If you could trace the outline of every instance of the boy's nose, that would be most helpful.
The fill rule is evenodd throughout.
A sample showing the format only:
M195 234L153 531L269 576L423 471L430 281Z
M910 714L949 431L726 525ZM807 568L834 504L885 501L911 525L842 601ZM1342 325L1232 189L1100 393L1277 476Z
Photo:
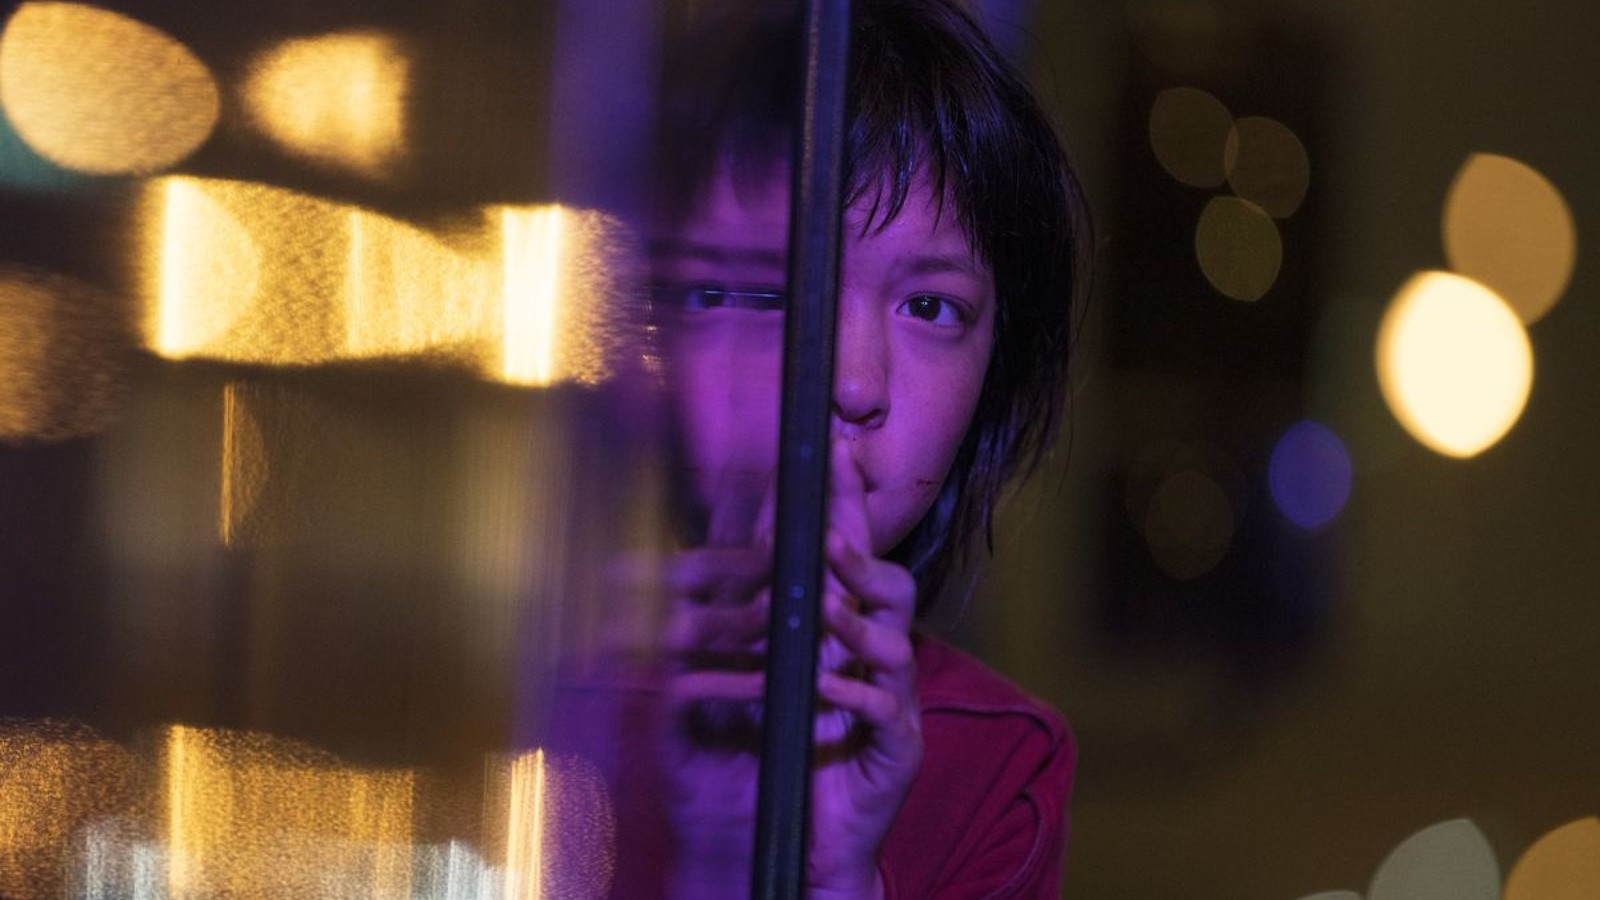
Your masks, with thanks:
M846 298L841 298L835 341L835 362L833 396L833 414L840 423L858 428L872 428L880 426L889 412L889 395L888 348L882 324L867 310L858 309Z

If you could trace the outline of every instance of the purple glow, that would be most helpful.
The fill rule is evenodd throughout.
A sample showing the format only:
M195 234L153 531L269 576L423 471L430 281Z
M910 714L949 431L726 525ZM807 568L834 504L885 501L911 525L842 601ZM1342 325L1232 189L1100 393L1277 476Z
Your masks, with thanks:
M1349 497L1352 485L1352 467L1349 455L1342 441L1328 428L1314 421L1303 420L1290 427L1277 442L1272 454L1269 467L1269 482L1271 493L1280 511L1291 521L1305 530L1314 530L1323 526L1339 514Z

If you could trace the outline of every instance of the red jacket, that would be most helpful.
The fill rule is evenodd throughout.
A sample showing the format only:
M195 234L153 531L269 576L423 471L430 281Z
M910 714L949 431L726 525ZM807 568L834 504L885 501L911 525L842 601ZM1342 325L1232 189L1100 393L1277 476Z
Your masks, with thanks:
M879 865L892 900L1007 898L1051 900L1058 897L1068 801L1077 750L1059 715L971 657L934 638L914 635L925 748L919 772L888 836ZM566 684L559 692L551 746L557 753L577 751L605 773L616 818L610 896L619 900L660 898L673 847L661 794L661 778L647 733L657 696L654 686L633 681L631 685Z

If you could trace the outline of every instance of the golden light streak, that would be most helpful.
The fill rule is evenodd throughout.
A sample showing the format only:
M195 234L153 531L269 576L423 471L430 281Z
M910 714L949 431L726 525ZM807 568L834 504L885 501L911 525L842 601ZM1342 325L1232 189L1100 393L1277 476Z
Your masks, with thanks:
M615 870L615 819L604 779L594 765L581 757L560 754L548 755L540 748L502 763L499 800L504 816L495 824L506 829L502 900L541 900L546 897L607 897Z
M342 896L409 897L416 777L411 771L366 771L345 766L300 744L264 736L175 726L166 743L168 887L170 897L224 896L242 898Z
M35 151L58 166L93 174L140 174L165 169L189 155L205 141L215 126L220 108L217 88L207 67L182 44L153 27L114 12L84 4L53 2L23 3L0 36L0 102L19 136Z
M1380 324L1376 356L1379 384L1393 414L1416 439L1439 453L1455 457L1472 457L1496 443L1516 422L1526 404L1534 375L1532 349L1522 324L1504 301L1483 285L1462 276L1441 272L1424 272L1413 277L1400 291Z
M173 360L194 357L288 367L367 359L413 359L471 368L492 379L519 385L549 385L566 381L595 383L608 376L621 329L618 285L624 283L621 229L602 214L558 207L498 207L486 212L479 227L440 234L372 211L257 184L194 178L170 178L157 181L147 208L148 282L144 330L146 347Z
M513 384L546 385L552 382L555 371L556 338L562 277L561 266L565 232L563 211L555 206L531 210L506 209L502 211L504 260L504 312L502 377Z
M1457 175L1447 197L1443 219L1443 237L1448 260L1454 271L1483 283L1502 297L1526 324L1535 322L1555 306L1570 282L1576 264L1577 239L1573 216L1562 194L1548 179L1526 164L1508 157L1482 153L1471 155Z
M544 750L536 750L512 760L507 831L507 850L504 900L541 900L543 894L545 843L546 766Z
M389 175L406 154L406 101L410 92L411 63L397 40L381 33L364 31L332 34L288 41L255 59L243 91L244 103L256 127L286 150L314 161L377 176Z
M488 263L451 247L437 236L411 225L366 210L350 209L346 218L349 251L344 274L342 358L357 359L430 355L469 360L478 355L473 348L494 326L489 315L496 288Z
M229 381L222 390L222 457L220 467L221 481L219 499L219 536L224 546L235 546L254 533L252 517L268 476L269 464L265 442L256 414L257 397L248 385Z
M147 242L152 260L146 268L155 274L153 289L147 288L144 328L146 346L159 355L175 359L218 353L218 346L256 303L262 277L262 254L255 240L234 214L207 189L207 182L188 178L164 178L153 183L145 203Z

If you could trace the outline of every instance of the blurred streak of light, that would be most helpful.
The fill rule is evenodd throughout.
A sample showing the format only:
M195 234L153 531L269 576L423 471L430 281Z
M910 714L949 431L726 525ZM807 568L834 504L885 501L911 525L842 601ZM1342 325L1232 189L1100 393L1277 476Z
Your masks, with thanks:
M611 355L622 331L617 293L626 267L623 231L603 214L554 206L493 208L476 228L442 236L373 212L264 185L197 178L166 178L156 181L145 213L149 264L144 339L149 349L172 360L196 357L255 364L301 366L351 360L420 357L473 368L489 378L517 385L549 385L565 381L594 384L610 376Z
M1163 89L1154 100L1149 119L1150 142L1158 162L1175 180L1194 187L1212 188L1222 185L1226 178L1225 153L1234 123L1233 116L1220 100L1206 91L1189 87Z
M1494 853L1481 831L1470 820L1458 819L1432 825L1409 837L1393 850L1377 869L1366 900L1500 900L1500 872Z
M24 141L44 158L67 169L102 175L149 173L169 167L191 154L208 138L219 117L218 89L208 68L185 46L159 30L123 15L85 4L31 1L20 6L0 36L0 104Z
M448 354L463 353L491 324L488 311L495 287L490 277L490 267L452 249L437 237L417 227L365 210L349 209L346 220L349 252L343 281L343 357L357 359L407 356L435 352Z
M406 101L410 92L411 62L396 39L378 32L357 31L290 40L262 54L252 64L243 91L244 103L258 129L286 150L317 162L376 176L388 175L406 154Z
M58 897L72 835L93 819L129 811L134 803L135 764L132 755L119 745L101 739L85 727L47 721L43 722L0 724L0 895L17 900Z
M594 764L581 757L534 750L503 763L502 775L505 866L501 900L535 900L542 897L607 897L615 868L615 819L604 779Z
M555 373L555 339L559 309L562 250L566 232L563 213L557 206L543 209L502 211L504 259L504 312L502 377L513 384L549 385Z
M1376 357L1378 380L1392 413L1417 440L1443 455L1466 458L1493 446L1515 424L1527 402L1533 380L1534 356L1524 327L1504 301L1483 285L1462 276L1441 272L1423 272L1410 279L1395 298L1379 326Z
M122 311L102 292L67 276L18 267L0 267L0 385L0 441L54 441L86 436L102 430L115 413L122 390L120 376L131 341Z
M85 827L76 843L81 846L81 857L75 860L68 877L70 886L66 895L83 900L167 900L165 881L166 863L161 846L139 839L142 823L124 819L99 819Z
M487 866L473 848L459 841L452 840L445 845L427 845L416 849L418 877L413 887L413 900L502 900L504 893L503 873L495 867Z
M159 355L176 360L201 354L225 336L256 300L263 274L262 253L256 241L234 214L208 190L208 182L187 178L167 178L156 181L145 201L144 214L151 223L146 232L156 259L148 268L156 277L146 291L152 296L146 307L144 329L146 346Z
M1323 892L1300 898L1300 900L1363 900L1358 893L1347 891L1331 891L1329 892Z
M473 606L472 645L482 664L473 675L492 679L512 667L520 646L538 659L554 663L578 648L564 621L569 610L581 619L588 611L572 608L569 557L572 526L570 486L576 476L561 449L573 435L551 423L537 433L524 417L496 414L502 410L475 411L463 422L462 442L458 453L460 490L452 492L452 505L457 517L453 525L456 574L470 595L483 601Z
M1309 531L1319 529L1335 518L1343 509L1350 495L1352 484L1352 464L1344 443L1332 430L1315 421L1303 420L1290 427L1280 438L1274 447L1269 464L1269 486L1275 502L1285 517L1301 528Z
M1260 299L1271 289L1281 268L1283 248L1276 224L1261 208L1247 200L1224 196L1211 199L1202 212L1195 234L1196 258L1204 275L1216 290L1233 299L1250 302Z
M1227 135L1225 157L1228 182L1238 196L1257 205L1274 218L1283 219L1292 215L1304 200L1310 184L1310 161L1304 145L1291 129L1274 119L1252 116L1239 119Z
M1176 579L1187 580L1198 577L1213 569L1225 555L1231 543L1237 519L1226 491L1207 473L1193 467L1173 472L1160 484L1151 500L1143 529L1152 557L1163 570Z
M540 900L544 895L544 880L547 780L544 750L536 750L512 760L507 829L506 875L504 900Z
M342 766L326 756L289 741L264 736L173 726L167 736L165 766L169 896L218 896L270 899L293 896L409 896L416 778L411 771L366 771Z
M1565 824L1542 837L1525 852L1514 866L1506 882L1502 900L1589 900L1600 895L1600 818L1590 817Z
M269 462L264 439L252 406L252 397L248 387L231 381L223 387L223 409L221 479L219 505L219 532L223 546L232 546L244 536L249 522L268 476Z
M1457 175L1449 191L1443 218L1443 236L1448 260L1453 270L1484 284L1501 296L1526 324L1537 321L1555 305L1568 286L1576 264L1577 240L1573 216L1560 191L1548 179L1526 164L1502 155L1472 154Z

